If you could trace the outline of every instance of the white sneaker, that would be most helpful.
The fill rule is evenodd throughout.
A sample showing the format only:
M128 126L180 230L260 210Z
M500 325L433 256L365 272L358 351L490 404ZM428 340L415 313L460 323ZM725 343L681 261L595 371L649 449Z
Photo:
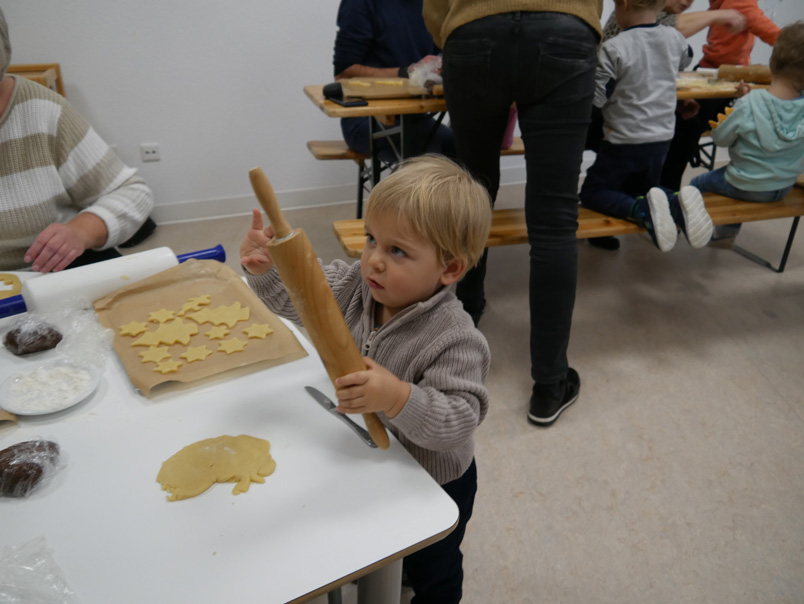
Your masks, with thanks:
M695 186L684 186L678 193L678 202L683 220L678 221L678 215L676 218L690 245L694 248L701 248L707 245L711 240L714 227L713 223L706 209L702 195Z
M678 234L676 225L671 214L668 200L666 195L662 189L655 187L649 190L646 197L650 216L648 217L643 216L644 224L655 244L661 251L666 252L671 250L676 243Z

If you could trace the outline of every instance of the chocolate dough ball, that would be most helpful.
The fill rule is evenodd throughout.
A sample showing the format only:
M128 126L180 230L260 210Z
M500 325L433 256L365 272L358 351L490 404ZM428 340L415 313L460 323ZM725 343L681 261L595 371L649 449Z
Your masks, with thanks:
M42 319L33 317L27 317L17 321L14 325L5 335L4 344L12 353L19 356L53 348L62 340L62 334L53 326Z
M55 442L39 440L18 443L0 451L0 495L11 497L24 497L38 484L47 470L51 469L56 465L59 455L59 447Z

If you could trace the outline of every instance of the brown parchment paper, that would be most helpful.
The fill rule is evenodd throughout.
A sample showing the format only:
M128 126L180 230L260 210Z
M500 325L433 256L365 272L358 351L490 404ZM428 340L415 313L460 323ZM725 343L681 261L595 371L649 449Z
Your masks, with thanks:
M113 346L135 387L148 396L156 385L171 382L193 382L220 373L247 366L254 370L275 366L307 356L306 352L290 329L259 300L237 273L222 263L212 260L191 260L122 288L96 301L95 308L100 323L114 331ZM120 336L120 327L133 321L148 322L148 331L154 331L160 324L148 321L150 313L165 309L178 313L189 299L207 294L211 295L210 304L201 308L212 309L237 302L250 310L249 319L234 324L225 340L234 337L248 342L243 351L229 354L217 351L221 340L210 340L205 334L213 325L209 323L198 324L187 316L181 317L185 323L194 323L199 329L187 345L178 343L168 346L172 361L183 361L177 372L164 374L155 371L156 363L143 363L138 353L148 350L148 346L131 346L140 336ZM179 356L190 347L205 346L214 352L203 361L189 362ZM268 323L273 330L265 339L249 338L242 330L255 323Z

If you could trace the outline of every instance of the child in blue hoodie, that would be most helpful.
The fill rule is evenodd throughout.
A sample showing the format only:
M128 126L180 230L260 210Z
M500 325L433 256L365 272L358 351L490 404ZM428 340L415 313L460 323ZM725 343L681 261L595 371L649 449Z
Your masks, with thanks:
M730 162L727 166L698 176L690 184L702 192L713 192L727 197L752 202L774 202L783 198L791 189L804 167L804 48L804 20L782 28L774 46L770 62L772 81L769 88L753 90L735 103L733 112L712 130L712 140L719 146L729 146ZM723 225L730 228L718 228L715 233L716 239L736 236L740 225Z

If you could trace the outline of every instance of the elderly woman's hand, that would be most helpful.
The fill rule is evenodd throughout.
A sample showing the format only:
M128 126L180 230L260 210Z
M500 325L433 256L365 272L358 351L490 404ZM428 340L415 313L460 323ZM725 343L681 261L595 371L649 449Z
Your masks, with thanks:
M44 229L36 239L31 247L27 251L24 258L26 262L32 263L33 270L44 273L62 270L79 256L87 249L84 241L78 230L66 224L54 223Z
M33 270L45 273L62 270L88 249L101 247L106 243L108 236L108 230L104 221L98 216L90 212L82 212L66 223L54 223L45 228L37 237L31 247L27 250L24 258L25 262L32 264Z

